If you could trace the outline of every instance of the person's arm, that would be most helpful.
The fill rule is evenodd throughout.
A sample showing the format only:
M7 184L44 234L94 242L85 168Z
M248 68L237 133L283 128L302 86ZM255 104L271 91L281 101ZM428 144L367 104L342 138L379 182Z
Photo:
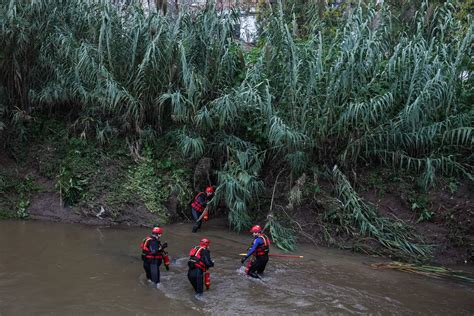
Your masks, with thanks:
M208 268L213 267L214 265L213 261L211 259L210 255L210 251L206 249L203 249L201 254L201 258L203 262L206 266Z
M262 238L259 237L255 239L252 245L252 246L245 257L244 256L243 261L245 261L249 257L256 251L257 247L263 244L263 242Z

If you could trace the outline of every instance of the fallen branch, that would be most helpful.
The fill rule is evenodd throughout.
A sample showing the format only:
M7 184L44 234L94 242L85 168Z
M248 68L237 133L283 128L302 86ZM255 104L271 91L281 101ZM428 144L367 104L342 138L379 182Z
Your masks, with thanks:
M466 282L474 284L474 274L467 272L455 270L451 270L447 268L425 265L420 265L398 262L391 262L389 263L376 263L369 265L373 268L378 269L392 269L401 271L406 272L413 273L435 278L452 279Z

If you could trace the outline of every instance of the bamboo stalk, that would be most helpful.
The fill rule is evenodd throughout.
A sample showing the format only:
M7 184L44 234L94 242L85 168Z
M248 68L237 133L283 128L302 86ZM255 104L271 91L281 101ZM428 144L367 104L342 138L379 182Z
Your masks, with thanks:
M420 265L398 262L392 262L388 263L376 263L369 265L373 268L378 269L391 269L398 270L404 272L413 273L435 278L439 278L450 279L458 280L474 284L474 274L472 273L461 271L448 269L448 268L425 265Z

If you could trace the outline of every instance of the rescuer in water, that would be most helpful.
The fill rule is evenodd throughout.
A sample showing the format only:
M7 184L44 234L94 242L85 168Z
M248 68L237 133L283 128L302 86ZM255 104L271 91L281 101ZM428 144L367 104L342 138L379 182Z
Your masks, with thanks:
M250 232L253 234L254 239L252 244L249 250L246 255L242 257L241 262L243 265L249 257L253 255L254 259L247 264L246 273L250 276L254 278L259 278L258 274L262 274L264 271L269 259L269 251L270 241L268 237L264 234L262 228L258 225L256 225L251 228Z
M195 223L192 228L192 232L195 233L201 228L202 222L203 220L206 221L208 220L208 210L207 206L212 197L214 191L213 187L210 186L205 189L205 192L201 192L196 195L192 204L192 215L194 219Z
M188 268L189 266L188 274L188 278L193 287L195 291L197 296L202 296L204 284L208 290L210 287L210 275L208 271L209 268L214 266L214 262L211 260L209 248L210 242L208 238L204 238L200 241L199 245L192 248L189 253Z
M160 284L160 273L159 268L163 260L164 260L165 269L169 270L169 258L167 254L164 250L167 246L166 242L162 244L160 240L163 230L161 227L154 227L152 230L152 234L144 239L139 247L142 249L142 255L143 265L146 275L148 281L152 282L156 285Z

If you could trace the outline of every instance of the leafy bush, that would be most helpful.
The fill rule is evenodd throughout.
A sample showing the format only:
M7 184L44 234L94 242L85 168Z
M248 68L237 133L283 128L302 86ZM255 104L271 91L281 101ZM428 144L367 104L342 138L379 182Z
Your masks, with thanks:
M30 203L30 198L33 192L38 191L40 188L32 176L28 175L22 178L15 174L4 173L0 172L0 218L13 218L24 219L30 217L27 209Z
M144 160L140 162L135 166L131 166L128 172L128 181L123 187L131 197L136 196L143 202L149 211L161 217L161 222L166 223L169 219L170 215L164 204L170 199L172 193L176 194L178 202L178 207L181 211L189 209L188 201L190 200L192 195L189 171L181 168L169 159L157 160L153 158L150 150L148 150Z

